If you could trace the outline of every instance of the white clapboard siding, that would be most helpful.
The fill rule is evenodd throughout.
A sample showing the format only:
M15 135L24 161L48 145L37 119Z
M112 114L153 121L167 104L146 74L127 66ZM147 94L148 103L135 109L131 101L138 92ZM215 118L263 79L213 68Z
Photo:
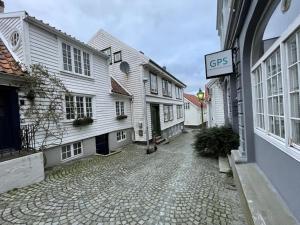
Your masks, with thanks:
M12 17L6 18L1 18L0 21L0 31L1 33L4 37L9 45L10 45L10 38L11 34L15 31L19 31L21 34L23 30L22 25L22 21L20 17L16 16ZM21 37L21 41L19 47L15 50L14 54L15 53L21 62L24 59L23 54L23 46L24 40L22 35ZM12 46L7 46L10 47Z
M210 126L221 126L225 124L224 114L224 110L223 93L222 89L218 82L214 82L210 87L210 92L211 100L208 105L209 109L209 117L208 117L210 121L209 122Z
M92 97L93 115L94 123L88 126L76 127L72 126L72 121L68 121L63 117L61 123L66 130L64 135L62 144L68 143L123 129L127 129L132 127L131 106L131 99L123 97L112 95L110 91L111 87L108 64L106 59L99 55L94 53L87 49L80 43L73 40L69 40L68 37L61 38L47 30L38 27L26 21L22 21L23 27L20 27L20 31L24 31L25 25L28 30L28 38L24 45L28 47L23 50L28 59L21 58L24 64L31 61L31 64L41 64L47 68L50 73L59 77L67 88L72 94ZM91 77L82 76L62 71L62 62L61 41L65 41L72 46L78 47L91 55ZM124 101L125 105L125 112L128 118L120 121L116 119L115 104L116 100ZM29 104L24 93L20 90L19 97L25 100L25 105L21 107L21 123L24 124L30 123L29 119L24 114L24 113ZM0 18L0 32L3 28L12 30L19 25L12 23L7 27L3 25L8 18ZM36 138L37 148L43 139L43 133L37 133ZM35 98L37 104L45 105L45 99ZM63 101L62 106L66 104Z
M149 58L135 49L122 42L108 33L100 29L88 43L99 50L107 49L105 48L111 47L112 57L114 52L122 51L122 61L128 62L130 66L130 71L128 75L121 72L119 67L120 63L112 63L110 66L110 71L111 76L116 77L119 82L125 87L129 90L134 97L133 100L133 122L135 133L135 141L145 141L146 139L145 135L142 137L139 136L138 131L139 130L138 123L141 122L145 125L144 104L144 92L143 77L149 78L149 72L141 65L149 62ZM183 100L177 100L175 96L175 87L173 83L172 86L173 98L167 98L162 96L162 88L161 79L162 78L158 77L158 87L161 94L157 96L151 95L149 89L150 79L146 84L147 102L171 104L183 104ZM176 106L174 106L174 120L171 122L164 123L162 104L160 110L161 129L163 130L167 128L177 124L184 121L183 119L177 120L176 111ZM150 104L147 103L148 126L150 138L152 134L151 129L151 117Z

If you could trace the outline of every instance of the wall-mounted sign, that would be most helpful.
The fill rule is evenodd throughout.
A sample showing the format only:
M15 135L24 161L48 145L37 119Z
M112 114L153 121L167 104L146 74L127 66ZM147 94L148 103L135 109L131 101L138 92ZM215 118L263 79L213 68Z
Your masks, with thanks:
M206 55L205 56L206 77L208 79L216 77L228 75L233 73L234 71L233 61L233 57L232 49L227 50L213 53Z

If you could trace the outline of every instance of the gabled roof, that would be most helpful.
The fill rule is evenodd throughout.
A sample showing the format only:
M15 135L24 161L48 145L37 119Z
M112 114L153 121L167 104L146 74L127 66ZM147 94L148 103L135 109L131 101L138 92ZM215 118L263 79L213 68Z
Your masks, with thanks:
M196 106L200 108L201 108L201 104L197 97L194 95L192 95L184 93L184 98L185 98ZM204 108L206 108L206 104L204 103L202 103Z
M122 95L131 97L131 96L127 90L124 90L126 89L122 87L115 79L111 77L111 88L112 86L111 92L113 93Z
M24 72L23 72L21 67L16 61L2 40L0 38L0 73L4 74L21 76L24 75Z

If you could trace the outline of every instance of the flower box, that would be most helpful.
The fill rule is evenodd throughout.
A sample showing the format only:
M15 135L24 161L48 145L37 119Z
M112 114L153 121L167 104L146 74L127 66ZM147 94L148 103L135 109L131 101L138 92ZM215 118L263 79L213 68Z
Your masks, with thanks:
M88 125L93 123L93 119L89 117L84 117L82 118L78 118L73 121L73 126L83 126Z
M127 115L120 115L116 117L118 121L119 120L126 119L127 117Z

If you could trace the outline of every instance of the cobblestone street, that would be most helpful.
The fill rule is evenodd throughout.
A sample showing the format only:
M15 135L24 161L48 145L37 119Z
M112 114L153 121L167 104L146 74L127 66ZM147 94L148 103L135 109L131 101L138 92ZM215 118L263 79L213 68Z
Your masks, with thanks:
M131 145L126 148L120 153L108 157L96 156L50 171L44 181L36 185L8 192L0 195L0 224L113 224L211 224L215 225L222 224L234 225L245 224L237 192L232 185L232 178L218 172L218 165L216 160L198 157L193 151L191 144L193 140L193 133L180 135L168 145L160 145L158 151L150 155L145 154L145 146Z

